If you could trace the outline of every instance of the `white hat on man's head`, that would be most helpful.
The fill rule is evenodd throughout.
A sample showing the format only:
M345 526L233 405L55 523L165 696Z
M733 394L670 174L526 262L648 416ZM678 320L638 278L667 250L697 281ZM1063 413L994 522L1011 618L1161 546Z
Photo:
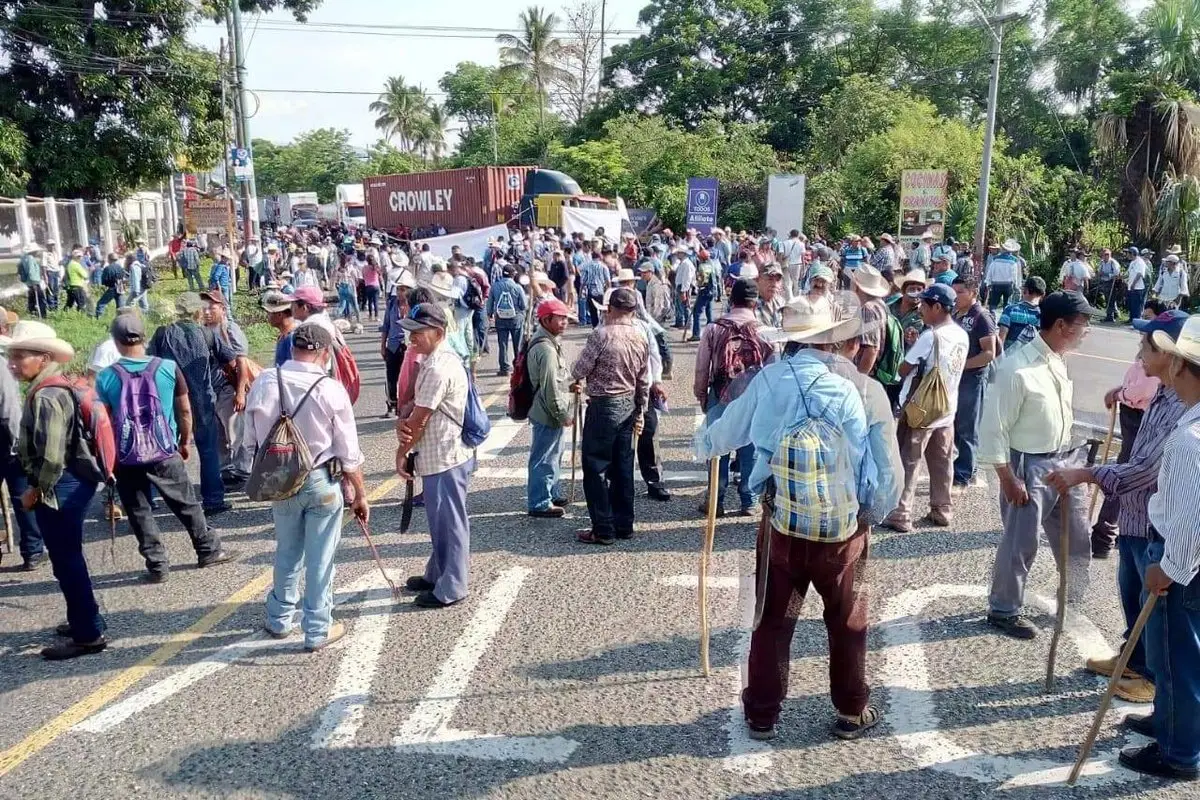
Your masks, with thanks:
M1185 322L1177 340L1173 340L1167 331L1156 331L1151 334L1153 344L1161 351L1173 356L1177 356L1193 364L1200 365L1200 315L1192 315Z

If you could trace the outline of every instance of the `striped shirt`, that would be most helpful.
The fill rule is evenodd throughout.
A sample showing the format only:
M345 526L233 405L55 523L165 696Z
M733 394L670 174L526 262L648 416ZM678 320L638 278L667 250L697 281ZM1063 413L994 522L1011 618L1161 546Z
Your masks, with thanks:
M50 364L31 382L27 396L25 410L21 420L18 453L24 472L31 486L41 490L41 503L56 510L58 506L54 488L69 464L75 462L81 454L80 448L87 447L82 438L76 435L75 403L68 388L52 387L37 391L37 387L50 377L60 374L61 368L56 364Z
M611 274L607 266L602 261L594 260L585 265L580 274L581 289L585 297L601 298L611 282Z
M1158 490L1149 498L1149 521L1165 542L1165 550L1160 565L1164 573L1176 583L1184 586L1188 585L1200 570L1200 517L1195 510L1200 500L1200 493L1197 489L1196 477L1200 472L1200 403L1187 410L1165 444L1158 479Z
M1101 465L1092 468L1094 478L1106 495L1119 497L1118 523L1120 535L1147 539L1149 530L1148 501L1157 489L1159 468L1165 443L1186 410L1184 403L1173 390L1164 387L1159 389L1144 416L1127 462Z

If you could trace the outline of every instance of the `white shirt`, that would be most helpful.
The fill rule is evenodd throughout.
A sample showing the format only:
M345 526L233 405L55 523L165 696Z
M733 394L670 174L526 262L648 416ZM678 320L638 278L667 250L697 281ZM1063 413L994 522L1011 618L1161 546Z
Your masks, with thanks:
M434 258L431 252L421 252L418 258L417 271L418 284L423 285L428 283L432 277Z
M1148 513L1151 524L1165 542L1165 551L1160 563L1163 572L1179 585L1186 586L1193 580L1200 568L1200 517L1195 511L1200 500L1196 477L1200 472L1200 403L1191 407L1179 421L1175 430L1165 442L1158 476L1157 491L1149 498Z
M688 292L695 286L696 268L694 264L690 259L685 257L679 261L676 267L675 282L675 287L677 292L682 293Z
M1020 282L1020 265L1016 257L1005 254L1000 254L991 259L987 266L985 282L990 285L999 284L1016 284Z
M294 414L294 422L308 443L315 467L337 457L345 470L356 471L363 465L364 458L360 449L352 404L344 387L332 378L321 380L301 409L296 408L304 394L323 374L318 365L289 359L281 368L287 410ZM246 415L257 444L261 447L280 414L279 390L275 367L263 371L252 385L247 400Z
M1148 275L1148 266L1145 260L1139 256L1133 259L1129 266L1127 277L1127 285L1129 290L1137 290L1146 288L1146 282Z
M106 368L116 363L121 357L114 340L110 337L99 344L95 348L88 364L88 368L90 372L97 375Z
M951 320L938 327L925 330L905 355L905 362L915 366L904 380L900 401L901 405L905 403L921 370L919 366L921 361L931 360L934 346L933 339L935 332L938 337L939 363L950 401L950 413L934 423L928 428L942 428L951 426L957 409L958 391L969 347L969 339L966 331Z
M292 283L295 288L300 288L306 286L319 287L319 279L315 271L306 268L296 270L293 276Z
M1177 265L1175 270L1171 271L1165 268L1160 273L1154 291L1163 302L1172 302L1176 300L1182 295L1188 295L1187 276L1185 270Z
M1071 291L1076 291L1082 288L1083 283L1091 278L1092 270L1084 261L1074 259L1065 263L1060 273L1060 279L1063 283L1064 289Z
M468 394L468 378L462 359L444 340L440 346L421 363L415 384L414 405L432 410L426 427L412 448L417 454L415 461L416 474L422 476L437 474L460 465L472 457L472 452L462 441L462 422L464 418Z
M798 266L803 263L805 252L805 247L804 243L798 239L789 239L783 242L780 248L781 255L783 255L788 266Z

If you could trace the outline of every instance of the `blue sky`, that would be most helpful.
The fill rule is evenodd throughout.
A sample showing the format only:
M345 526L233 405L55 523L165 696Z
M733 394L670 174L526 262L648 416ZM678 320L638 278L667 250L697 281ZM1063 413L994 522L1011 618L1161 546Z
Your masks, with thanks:
M436 93L438 79L462 60L494 65L498 60L493 29L514 29L525 3L478 0L434 0L430 3L393 0L326 0L308 21L313 25L327 24L373 26L366 28L307 29L284 14L243 17L249 47L247 53L248 86L254 90L290 90L283 92L258 91L258 109L251 120L251 136L285 143L303 131L320 127L349 128L355 145L366 146L379 139L367 107L389 76L399 75ZM632 30L645 0L608 0L609 28ZM459 32L463 38L434 38L385 26L441 26L490 30L479 32ZM216 50L225 26L202 25L191 35L194 42ZM367 94L341 95L307 93L302 90L349 91ZM557 12L561 7L556 1L543 5Z

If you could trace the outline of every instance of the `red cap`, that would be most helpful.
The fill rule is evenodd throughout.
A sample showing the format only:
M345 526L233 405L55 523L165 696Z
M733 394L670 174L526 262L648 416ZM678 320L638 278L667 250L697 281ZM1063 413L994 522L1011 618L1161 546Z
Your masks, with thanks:
M537 307L537 317L539 321L549 316L569 316L569 308L557 298L543 300Z
M710 255L707 250L703 249L699 251L698 256L702 261L706 261L710 259Z
M319 288L312 286L303 286L294 291L292 297L294 302L301 301L312 307L321 308L325 306L325 301L323 293Z

